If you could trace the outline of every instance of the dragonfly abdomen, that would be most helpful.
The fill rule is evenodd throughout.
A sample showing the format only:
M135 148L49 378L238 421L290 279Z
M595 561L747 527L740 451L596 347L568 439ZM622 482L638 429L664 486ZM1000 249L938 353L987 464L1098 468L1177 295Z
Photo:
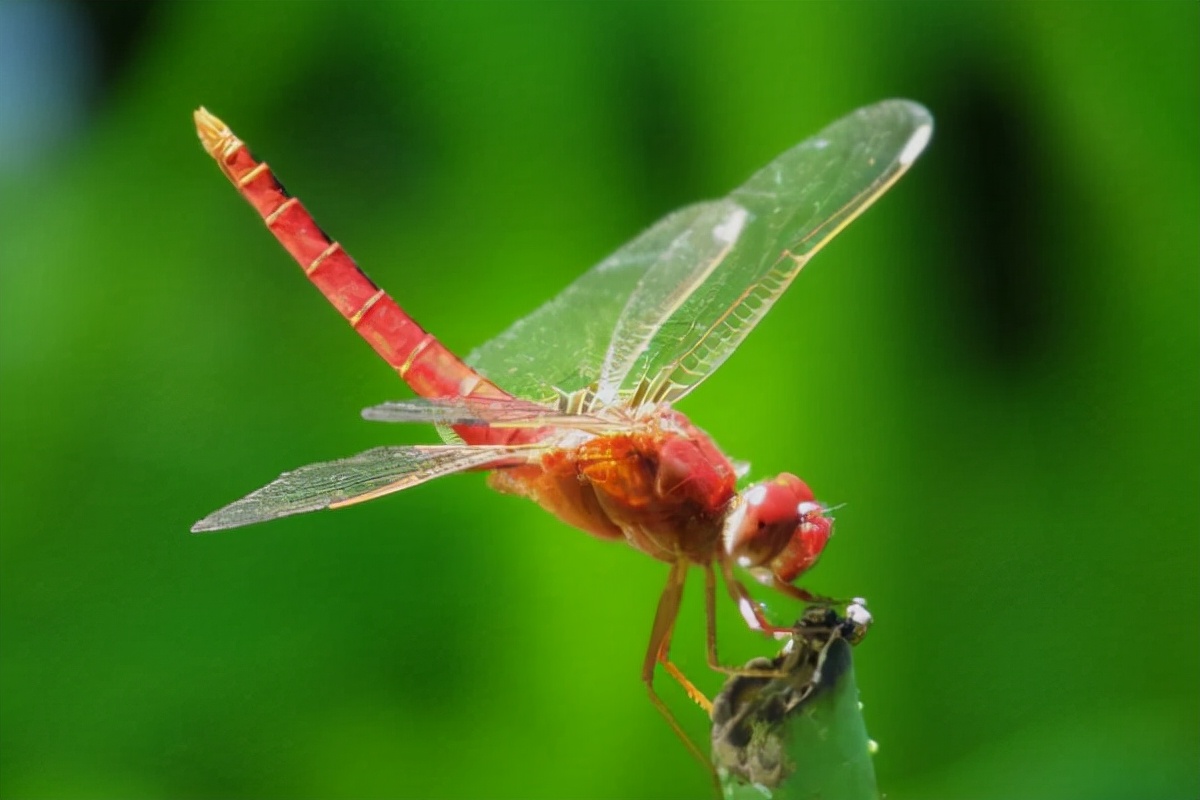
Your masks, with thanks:
M245 199L254 207L269 229L335 309L417 394L429 398L480 397L503 398L511 396L477 373L426 331L360 269L348 253L322 230L300 202L286 191L265 162L259 162L223 122L203 109L196 111L197 129L204 146ZM463 426L455 431L469 443L506 443L513 434Z

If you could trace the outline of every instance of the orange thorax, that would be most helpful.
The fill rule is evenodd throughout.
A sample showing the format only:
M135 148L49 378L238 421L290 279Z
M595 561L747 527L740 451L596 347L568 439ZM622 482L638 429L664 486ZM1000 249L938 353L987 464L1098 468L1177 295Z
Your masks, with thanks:
M736 475L732 463L718 450L709 437L678 412L666 411L632 432L598 436L573 447L550 450L537 463L493 472L489 483L499 491L530 497L566 523L603 538L623 538L631 545L657 559L674 563L682 556L698 564L712 563L726 512L735 493Z

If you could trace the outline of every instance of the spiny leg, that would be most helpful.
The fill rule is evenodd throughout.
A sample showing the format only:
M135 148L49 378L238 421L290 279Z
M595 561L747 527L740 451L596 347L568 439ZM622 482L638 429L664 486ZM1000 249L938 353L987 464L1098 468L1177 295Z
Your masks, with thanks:
M732 667L723 665L719 659L716 646L716 576L711 564L704 566L705 574L706 643L706 649L709 667L716 671L724 674L748 677L774 678L785 677L785 673L769 669L750 669L743 667ZM748 598L750 594L732 576L726 567L724 572L727 585L732 586L731 582L736 583L739 590ZM763 621L759 624L767 624L760 611L757 616ZM735 602L741 603L737 595L734 595ZM790 634L792 629L783 629ZM731 595L735 591L731 588ZM755 603L754 608L758 608Z
M709 665L712 669L723 672L725 671L720 662L717 654L716 639L716 627L715 574L711 564L706 564L704 568L705 576L705 603L706 625L706 651Z
M853 602L845 600L813 594L804 589L795 586L782 580L776 576L772 576L772 588L787 596L808 604L832 607L843 607Z
M684 673L669 660L669 653L670 633L660 646L657 660L672 677L679 682L691 700L701 707L705 714L711 716L712 708L712 703L684 674Z
M692 755L711 771L712 767L709 760L684 731L674 714L653 688L653 680L656 666L660 663L683 687L690 697L709 713L712 704L669 660L669 645L675 621L677 617L689 562L682 560L672 565L666 586L660 597L642 670L642 678L651 701Z
M722 574L729 592L750 627L776 638L786 638L795 634L796 628L776 625L767 620L760 603L755 600L745 586L733 575L731 564L722 561ZM786 677L786 673L773 670L754 670L736 667L728 667L719 663L715 647L715 622L711 622L710 630L709 666L715 670L727 674L749 677L777 678ZM813 594L773 577L772 586L786 595L810 604L828 607L844 606L848 603ZM709 568L706 578L706 603L710 619L715 618L715 578Z
M727 560L721 563L724 581L731 597L750 626L757 629L770 636L779 637L792 634L792 628L776 625L767 619L759 602L752 597L750 593L740 581L733 575L732 566Z

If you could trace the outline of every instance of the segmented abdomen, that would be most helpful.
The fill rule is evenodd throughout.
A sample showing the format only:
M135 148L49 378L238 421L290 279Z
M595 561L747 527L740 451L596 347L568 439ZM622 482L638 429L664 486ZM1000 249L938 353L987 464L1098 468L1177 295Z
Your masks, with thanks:
M270 231L301 267L309 279L349 323L418 395L431 398L476 397L505 398L511 396L473 370L418 324L386 292L378 287L339 245L323 232L297 199L290 196L265 163L256 160L242 141L219 119L202 109L195 113L198 132L206 148L235 187L257 211ZM467 443L504 443L528 437L528 431L498 430L477 426L459 426L454 429Z

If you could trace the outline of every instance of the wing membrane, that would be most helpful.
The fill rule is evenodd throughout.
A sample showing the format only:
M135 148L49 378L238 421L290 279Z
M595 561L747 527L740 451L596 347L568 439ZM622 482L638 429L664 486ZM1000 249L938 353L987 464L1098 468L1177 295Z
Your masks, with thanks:
M910 101L890 100L856 111L780 156L723 200L697 204L671 214L568 286L561 294L472 353L466 360L509 392L535 400L551 400L556 389L569 393L594 386L602 401L641 393L640 399L675 400L689 392L727 358L785 290L808 259L897 180L925 146L933 126L928 111Z
M604 420L588 414L566 413L542 404L513 398L466 397L449 399L423 398L388 402L363 409L362 416L366 420L395 423L426 423L441 426L467 425L500 428L532 428L555 427L596 432L602 432L621 427L621 423Z
M712 278L714 270L720 267L735 244L749 218L748 212L729 199L705 205L687 229L675 238L668 249L651 265L638 283L622 311L607 349L597 388L602 400L614 401L625 377L652 343L664 320L679 311L696 291Z
M375 448L345 459L313 464L280 475L276 480L241 499L210 514L192 527L192 532L206 532L238 527L281 517L351 504L405 489L437 477L492 464L517 456L528 456L539 449L524 447L447 445L443 446L395 446Z
M678 210L663 219L577 279L553 299L471 353L465 361L508 392L535 401L552 401L561 393L568 394L591 386L600 376L622 312L644 276L665 259L674 258L680 266L716 258L720 242L705 249L705 235L719 203L703 203ZM653 332L652 328L641 335L647 339Z
M664 319L622 382L622 391L632 392L645 381L650 381L649 399L673 401L685 395L723 363L767 312L813 255L890 187L904 173L928 141L933 123L925 108L905 101L889 101L856 111L780 156L728 196L728 200L747 210L751 216L718 268Z

